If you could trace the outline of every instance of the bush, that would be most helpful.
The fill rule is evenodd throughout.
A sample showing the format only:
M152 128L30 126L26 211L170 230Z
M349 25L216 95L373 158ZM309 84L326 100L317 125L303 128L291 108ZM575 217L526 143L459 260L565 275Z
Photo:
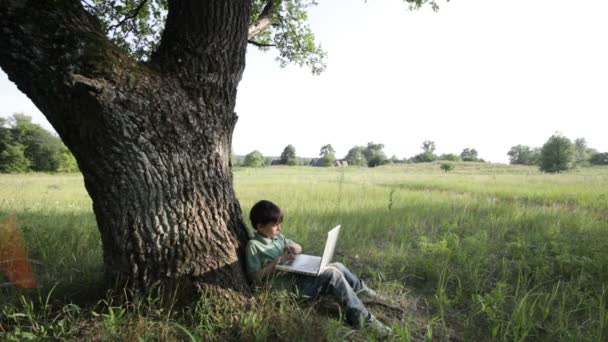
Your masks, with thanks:
M265 161L264 157L261 152L255 150L250 153L246 155L242 165L245 167L260 167L264 165Z
M440 166L440 167L444 172L448 172L454 170L455 167L454 164L448 163L442 163Z

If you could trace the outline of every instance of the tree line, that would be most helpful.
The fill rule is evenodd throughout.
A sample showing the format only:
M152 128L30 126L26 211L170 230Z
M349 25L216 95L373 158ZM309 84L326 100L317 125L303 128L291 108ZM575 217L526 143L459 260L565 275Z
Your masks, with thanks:
M455 162L485 162L478 154L476 148L464 148L460 154L448 153L439 155L435 154L436 142L429 140L424 140L421 146L422 152L409 158L400 159L395 156L388 158L384 152L384 145L380 143L369 142L366 146L355 146L350 149L343 159L337 159L335 149L329 144L322 146L318 158L305 158L297 157L295 147L291 144L286 146L279 158L265 157L261 152L256 150L241 158L233 156L233 166L258 167L273 165L287 165L340 166L344 165L373 167L391 163L421 163L438 161ZM522 144L511 147L507 154L512 165L537 165L541 171L550 173L564 171L579 166L608 165L608 152L600 153L596 149L588 148L585 138L579 138L573 141L556 132L542 147L530 147ZM449 172L453 167L442 164L442 169Z
M79 171L75 158L69 150L62 142L60 138L54 135L37 124L32 123L31 117L20 113L16 113L8 118L0 117L0 173L20 173L32 171L45 172L75 172Z
M507 154L512 165L538 165L541 171L553 173L569 170L575 167L580 167L596 165L608 165L608 152L602 153L593 148L588 147L587 143L585 138L578 138L573 141L559 133L554 133L545 143L542 147L531 147L524 145L518 145L511 147Z
M434 161L445 161L484 162L483 158L479 158L476 148L464 148L460 154L451 153L439 155L435 154L436 146L435 142L427 140L422 143L422 152L410 158L400 159L394 155L388 158L383 150L385 145L378 143L370 142L366 145L359 145L352 147L342 159L338 159L334 148L329 144L322 146L319 153L319 158L302 158L296 156L295 147L290 144L285 147L280 157L276 159L272 157L264 157L260 151L256 150L253 151L243 157L233 156L233 165L237 166L252 167L260 167L272 165L289 165L336 166L351 166L374 167L386 164L413 163L433 162Z

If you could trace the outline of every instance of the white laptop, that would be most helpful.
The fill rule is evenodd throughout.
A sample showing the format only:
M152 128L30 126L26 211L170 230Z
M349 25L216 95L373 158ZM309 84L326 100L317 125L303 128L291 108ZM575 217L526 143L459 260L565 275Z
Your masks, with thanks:
M297 254L295 260L288 264L277 265L275 269L283 271L299 273L307 275L312 275L316 276L320 274L331 261L334 253L341 225L339 225L329 231L323 255L322 257L302 254Z

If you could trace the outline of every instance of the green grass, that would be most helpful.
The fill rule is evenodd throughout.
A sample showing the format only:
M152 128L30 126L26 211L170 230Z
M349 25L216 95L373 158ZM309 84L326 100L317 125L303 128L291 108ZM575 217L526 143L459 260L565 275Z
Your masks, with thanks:
M529 340L604 341L608 336L608 168L585 168L558 175L540 174L536 168L473 163L457 163L454 171L445 174L436 163L362 168L275 167L259 169L235 169L235 187L246 218L252 205L260 199L269 199L285 209L284 233L304 246L306 252L321 253L324 232L339 222L343 227L336 257L401 307L399 311L374 305L372 311L394 327L397 339L520 341ZM100 286L102 275L101 247L90 202L79 175L29 175L0 175L0 219L13 212L25 238L31 259L41 262L34 266L42 288L33 291L0 287L0 339L53 338L70 339L134 340L138 338L168 340L363 340L374 339L372 331L352 331L339 321L339 312L322 303L310 305L280 293L258 293L256 309L242 310L200 300L185 308L172 308L171 303L152 296L128 301L119 293L107 293Z

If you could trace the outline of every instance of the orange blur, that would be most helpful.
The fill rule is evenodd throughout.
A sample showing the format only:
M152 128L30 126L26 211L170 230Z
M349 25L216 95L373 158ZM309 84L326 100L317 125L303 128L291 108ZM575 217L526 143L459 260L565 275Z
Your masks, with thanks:
M0 270L4 271L9 280L15 285L20 287L29 288L37 287L27 255L23 239L17 227L16 220L14 215L10 215L0 222Z

